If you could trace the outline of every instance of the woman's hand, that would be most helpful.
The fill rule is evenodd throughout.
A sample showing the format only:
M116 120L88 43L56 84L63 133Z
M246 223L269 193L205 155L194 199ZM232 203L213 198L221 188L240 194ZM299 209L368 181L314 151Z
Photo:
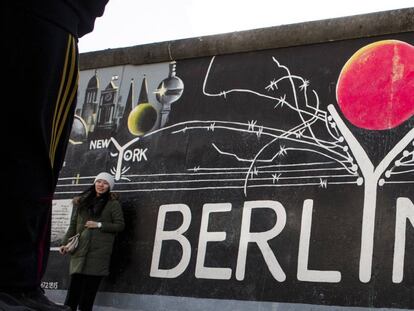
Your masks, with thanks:
M67 248L63 245L59 247L59 252L61 255L65 255L67 253L66 249Z
M98 227L98 222L92 221L88 221L85 223L85 227L88 228L92 229L94 228L98 228L99 226Z

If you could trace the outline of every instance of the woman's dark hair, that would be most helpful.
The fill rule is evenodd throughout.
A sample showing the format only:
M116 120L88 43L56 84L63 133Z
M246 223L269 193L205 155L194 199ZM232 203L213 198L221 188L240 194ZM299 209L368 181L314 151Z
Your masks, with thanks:
M102 212L107 202L111 199L111 195L110 191L108 191L98 197L95 189L95 185L91 185L88 189L81 193L79 197L77 198L78 208L83 209L87 209L91 216L99 216Z

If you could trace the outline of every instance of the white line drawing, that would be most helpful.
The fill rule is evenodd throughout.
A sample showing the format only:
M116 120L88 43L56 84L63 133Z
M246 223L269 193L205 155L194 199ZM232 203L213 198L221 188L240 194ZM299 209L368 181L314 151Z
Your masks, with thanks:
M283 70L282 76L274 79L265 87L263 93L247 89L243 89L237 88L214 93L207 90L207 84L212 66L216 57L212 57L203 84L203 93L207 96L215 97L222 96L227 99L229 94L234 93L250 93L262 98L270 99L276 102L274 108L279 108L290 109L296 112L301 122L293 128L289 129L270 128L258 125L258 121L254 120L248 121L247 129L243 128L234 123L214 121L216 130L219 128L230 131L243 132L256 132L258 138L265 136L272 137L271 141L267 143L255 154L253 158L243 158L236 154L222 150L219 146L212 144L213 148L219 153L226 156L233 157L238 161L251 163L245 178L244 189L245 196L247 194L248 182L255 176L250 172L255 169L256 163L272 163L277 159L283 157L292 152L306 152L318 154L324 157L334 161L345 168L351 175L358 177L358 166L354 164L354 160L352 156L349 152L348 146L344 145L344 137L340 136L335 124L327 112L319 109L319 98L317 92L312 90L315 103L313 105L309 102L307 92L310 82L299 76L291 74L289 69L278 62L276 58L272 58L274 64L278 71ZM292 142L297 142L308 146L306 148L288 147L280 144L279 151L270 158L263 159L261 157L265 150L276 143L281 141ZM288 81L290 85L289 92L293 98L293 102L286 101L287 93L277 96L272 96L267 93L280 90L278 84L283 81ZM328 141L317 138L313 130L312 126L318 123L323 125L332 139L332 141ZM328 180L324 180L321 184L323 188L327 188ZM183 131L193 130L197 127L186 127ZM299 99L300 92L305 102L301 103ZM362 180L357 178L357 184L361 184Z
M247 197L247 189L260 187L315 186L325 189L330 185L351 184L360 186L367 182L363 179L364 172L360 170L361 161L355 141L350 148L349 136L335 110L331 108L326 111L320 109L319 97L315 90L310 90L310 81L299 76L291 74L289 69L273 57L272 62L275 68L276 77L263 85L263 92L238 88L213 92L207 90L210 73L216 57L212 57L203 81L203 94L208 97L222 97L228 101L231 93L249 93L272 101L274 109L294 111L298 115L300 122L291 128L285 129L260 125L260 120L252 119L241 122L235 122L224 120L191 120L170 125L153 131L133 139L121 147L113 136L111 141L119 152L110 156L118 157L117 164L111 171L121 187L120 192L195 190L206 189L242 189ZM204 167L198 164L184 172L176 172L145 174L127 174L131 167L122 165L124 152L137 142L143 142L156 134L176 135L185 134L191 131L206 131L216 135L226 132L241 134L249 134L264 142L255 154L247 156L228 151L224 147L212 142L209 150L234 161L235 165L231 167ZM405 150L400 157L378 182L380 186L393 183L413 183L413 180L390 180L392 176L404 176L413 171L414 161L414 152ZM319 157L321 161L306 163L288 163L289 156L294 153L309 153ZM322 139L315 134L314 127L325 129L327 134ZM57 193L64 193L59 190L67 187L61 178ZM277 147L272 156L264 156L267 150ZM401 150L398 148L392 154L395 158ZM142 189L133 188L133 185L146 186ZM312 101L308 97L308 91L311 95ZM356 151L359 158L354 159ZM285 84L280 88L281 81ZM187 185L181 188L177 185Z
M392 161L402 152L403 156L399 161L411 155L411 152L403 152L403 149L414 142L414 129L412 129L396 144L375 168L367 154L360 144L342 120L333 105L329 105L328 109L348 143L360 167L364 180L364 199L363 220L361 241L362 243L361 248L360 267L359 276L361 281L365 283L369 282L371 278L372 262L374 238L375 220L377 192L378 185L382 186L385 182L380 182L380 178ZM406 173L410 171L409 169Z
M139 140L139 137L134 138L123 146L120 145L114 137L111 137L111 141L114 145L117 148L118 152L117 154L112 154L111 152L111 156L116 157L117 157L117 166L111 169L111 173L115 175L115 180L125 179L126 178L128 177L124 177L120 176L125 174L130 168L131 167L123 167L122 164L124 152L132 145Z

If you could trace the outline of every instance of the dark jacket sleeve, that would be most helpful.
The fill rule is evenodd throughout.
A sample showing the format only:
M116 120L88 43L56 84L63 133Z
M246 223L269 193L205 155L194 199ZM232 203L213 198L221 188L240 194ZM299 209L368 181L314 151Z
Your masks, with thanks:
M15 0L6 2L7 6L16 9L23 9L27 12L33 14L62 28L69 32L76 37L79 38L92 31L94 28L96 18L103 15L108 0Z
M102 226L101 228L102 232L115 233L120 232L124 229L125 225L124 220L122 209L120 204L117 200L113 200L110 204L112 204L112 210L111 215L112 221L110 222L102 222Z
M62 240L62 245L64 245L68 243L68 239L76 234L77 221L78 217L78 207L75 205L74 205L72 210L71 221L70 219L70 224L66 233L63 239Z
M87 0L89 1L81 0L65 0L73 9L77 14L79 19L78 28L78 36L79 38L90 32L94 29L94 25L96 18L102 16L104 12L106 4L107 4L108 0Z

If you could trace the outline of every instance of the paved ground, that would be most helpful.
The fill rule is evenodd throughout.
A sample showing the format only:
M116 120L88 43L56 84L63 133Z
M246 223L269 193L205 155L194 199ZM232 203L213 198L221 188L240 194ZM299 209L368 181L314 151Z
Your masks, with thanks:
M66 291L52 291L48 290L47 289L46 294L48 298L57 303L62 304L63 304L66 293ZM102 306L96 305L93 307L93 311L142 311L139 309L121 308Z
M122 309L111 307L95 306L94 305L93 311L122 311L120 310L125 311L140 311L138 310L126 309Z

